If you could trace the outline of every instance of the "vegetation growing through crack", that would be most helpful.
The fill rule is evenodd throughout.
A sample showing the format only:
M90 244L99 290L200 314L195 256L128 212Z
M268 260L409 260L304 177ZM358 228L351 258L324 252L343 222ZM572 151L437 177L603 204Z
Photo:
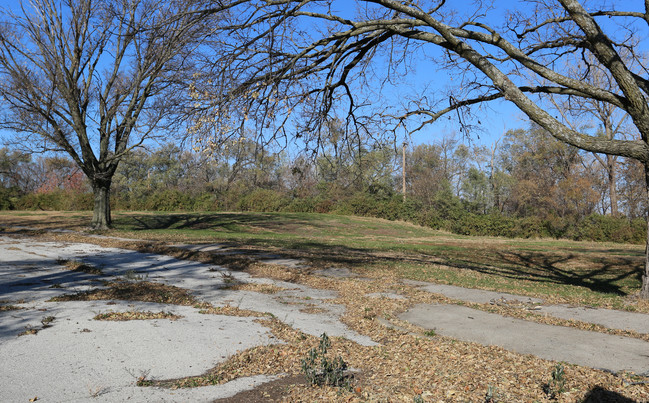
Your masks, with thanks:
M351 389L350 380L350 376L344 372L347 370L347 363L339 356L331 357L327 354L331 344L330 340L326 333L322 333L318 347L309 350L306 357L302 359L301 363L302 369L308 383L312 385L322 386L324 385Z
M47 328L52 327L52 323L56 320L56 316L46 316L41 319L41 327L36 327L29 325L26 326L24 331L18 334L18 336L32 335L36 335L40 331Z
M22 307L10 304L4 305L6 304L0 304L0 312L5 311L9 311L25 309Z

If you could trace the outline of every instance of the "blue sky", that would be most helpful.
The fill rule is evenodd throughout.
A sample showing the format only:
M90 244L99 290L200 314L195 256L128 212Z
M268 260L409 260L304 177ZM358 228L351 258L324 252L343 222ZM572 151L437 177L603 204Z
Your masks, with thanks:
M528 120L520 111L507 101L493 101L476 113L480 121L480 130L471 134L470 138L472 143L490 145L504 133L508 130L528 126ZM441 95L444 85L449 81L449 76L443 71L439 71L436 66L423 59L414 59L412 65L413 69L405 80L413 87L430 84L430 90L433 95L437 92ZM413 143L429 143L458 132L459 126L456 119L441 118L437 123L428 126L413 135L411 139ZM499 25L504 9L513 8L530 7L526 2L511 0L495 0L498 9L490 13L488 21L495 26ZM349 0L334 0L332 10L351 14L356 7L357 2ZM639 10L644 8L643 0L627 0L614 2L618 9L631 10ZM446 7L451 7L469 13L474 9L474 0L455 0L447 3ZM406 91L406 87L394 87L382 93L384 98L398 100L402 98L402 91ZM10 0L0 0L0 6L14 8L17 2Z
M467 138L459 133L459 125L455 114L450 114L446 117L442 117L436 122L409 136L408 140L415 144L435 142L445 136L456 134L467 143L490 145L508 130L528 126L528 120L514 105L506 101L493 101L482 106L481 110L475 109L480 124ZM397 85L383 88L377 100L387 102L402 100L408 95L412 95L412 89L420 89L424 86L430 87L430 92L425 95L431 97L447 98L446 85L450 83L448 74L418 52L419 57L412 60L408 67L408 73L404 80L397 80ZM489 20L494 26L498 26L503 18L504 10L523 6L527 7L525 2L510 0L497 0L498 9L490 11ZM359 3L348 0L337 0L332 3L332 11L337 15L353 18ZM461 10L461 12L472 13L475 7L473 0L455 0L447 3L446 7ZM429 54L440 51L432 46L427 46L425 51ZM380 58L373 63L375 68L380 70L382 62ZM412 124L413 129L418 125ZM361 7L367 7L364 3Z
M471 133L469 141L476 144L483 144L489 146L508 130L525 127L529 124L527 117L508 101L493 101L484 105L481 110L475 109L475 115L480 122L478 130ZM412 70L401 84L382 90L382 98L402 99L409 92L408 85L413 88L425 86L430 86L430 95L434 96L437 94L443 97L446 93L444 89L450 78L446 72L438 70L438 66L423 57L421 53L411 63ZM459 127L457 119L454 114L450 114L451 119L444 117L440 118L437 122L412 135L412 142L416 144L434 142L443 136L458 133ZM486 20L491 26L498 27L504 20L505 10L509 9L524 10L530 10L534 3L530 2L510 0L495 0L496 9L489 12ZM607 1L607 9L611 8L611 3L616 10L631 10L638 11L644 9L644 2L640 0L628 0L626 1ZM356 2L345 0L333 1L332 10L352 17L357 6ZM471 14L475 8L473 0L455 0L447 3L444 7L456 9L460 13ZM639 33L646 42L647 32L646 25L641 25ZM608 35L610 27L607 22L607 18L602 18L598 21L603 25ZM588 1L587 4L601 4L603 1ZM380 69L380 60L375 63L375 67ZM640 50L646 51L645 46L641 46ZM433 49L431 45L426 49Z

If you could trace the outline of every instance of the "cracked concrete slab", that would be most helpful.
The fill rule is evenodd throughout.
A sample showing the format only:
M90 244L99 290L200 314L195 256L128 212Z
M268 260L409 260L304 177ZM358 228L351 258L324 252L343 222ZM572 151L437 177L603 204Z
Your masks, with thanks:
M502 303L506 305L517 301L534 307L534 311L561 319L581 321L601 325L611 329L630 330L649 335L649 314L589 307L578 307L566 305L536 305L544 303L541 299L493 291L479 290L412 280L403 280L403 283L418 287L429 292L441 294L450 298L468 302L481 303Z
M450 298L456 299L469 302L480 303L488 303L493 300L508 300L512 301L516 300L525 303L529 303L538 304L543 303L542 299L501 292L466 288L449 285L411 280L402 280L404 284L415 286L432 293L442 294Z
M228 304L261 312L270 312L290 325L316 337L324 333L343 336L367 345L374 344L370 338L354 332L340 321L345 307L327 301L337 296L336 292L261 278L254 278L243 272L228 272L225 268L158 255L77 243L34 241L0 236L0 300L9 301L25 309L0 312L0 381L0 401L27 401L35 397L40 401L63 401L96 399L100 401L206 401L233 395L244 389L272 379L268 377L241 379L224 385L179 391L157 388L140 388L135 386L136 378L146 373L151 378L163 379L199 375L241 350L259 345L278 343L267 328L254 321L255 317L242 317L200 314L195 307L116 301L46 302L51 298L63 294L104 287L100 280L125 279L131 281L147 280L186 288L198 298L218 306ZM168 311L184 317L174 321L164 319L112 322L92 320L97 313L124 310ZM228 277L239 283L268 284L280 287L281 291L273 294L228 289ZM101 269L102 276L70 271L56 261L77 260ZM42 328L41 320L47 316L55 317L50 327ZM27 328L41 329L34 335L17 336ZM302 309L309 304L323 308L311 313ZM288 298L305 304L288 304L280 298Z
M427 329L434 329L436 333L466 341L499 346L509 350L524 354L532 354L542 358L609 370L614 372L626 370L640 374L649 373L649 343L642 340L587 331L566 327L547 325L503 316L457 305L418 304L399 316L402 319Z
M547 314L554 317L571 320L575 320L597 324L613 329L630 330L645 334L649 334L649 314L597 308L569 306L567 305L550 305L546 306L539 306L537 312Z

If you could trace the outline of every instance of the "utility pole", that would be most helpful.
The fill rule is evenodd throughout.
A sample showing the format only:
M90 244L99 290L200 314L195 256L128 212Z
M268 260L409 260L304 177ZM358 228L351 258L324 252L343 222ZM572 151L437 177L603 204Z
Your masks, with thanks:
M406 146L407 144L404 140L402 148L402 186L403 200L405 203L406 199Z

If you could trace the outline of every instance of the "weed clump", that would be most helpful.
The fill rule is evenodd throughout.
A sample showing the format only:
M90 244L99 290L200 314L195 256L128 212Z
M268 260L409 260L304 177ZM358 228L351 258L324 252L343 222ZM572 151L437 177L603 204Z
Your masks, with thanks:
M318 348L313 348L307 353L307 357L302 360L302 369L305 375L307 382L313 385L324 386L322 385L340 387L350 389L349 377L344 373L347 368L347 365L340 356L336 356L333 360L327 357L327 351L331 344L327 335L323 332Z
M558 363L553 370L551 376L552 378L548 384L544 385L544 391L549 399L553 400L557 399L559 395L565 392L565 386L566 380L565 375L564 368L562 363Z

